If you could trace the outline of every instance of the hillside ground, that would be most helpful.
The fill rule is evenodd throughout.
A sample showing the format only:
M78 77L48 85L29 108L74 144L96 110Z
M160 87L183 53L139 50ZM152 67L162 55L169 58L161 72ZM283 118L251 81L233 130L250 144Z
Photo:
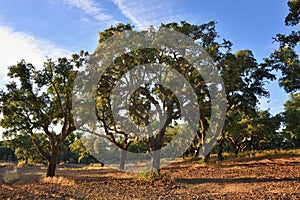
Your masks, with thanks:
M300 155L294 154L276 154L272 155L260 155L253 157L250 156L241 158L228 158L222 162L212 161L205 164L198 161L186 160L180 160L161 170L161 176L158 178L153 178L145 173L137 174L133 174L122 172L104 167L88 165L60 165L57 170L57 175L54 179L49 178L45 178L45 166L39 165L33 166L17 167L12 165L4 164L0 165L0 199L113 199L300 199Z

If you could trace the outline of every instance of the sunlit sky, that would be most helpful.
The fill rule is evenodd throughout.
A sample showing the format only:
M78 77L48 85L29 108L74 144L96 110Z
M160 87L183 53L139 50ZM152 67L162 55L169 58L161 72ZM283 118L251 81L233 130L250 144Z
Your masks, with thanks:
M221 37L234 42L233 50L248 49L252 50L259 62L270 54L277 46L272 39L277 33L287 33L291 30L284 26L284 19L288 12L287 0L254 0L250 1L236 0L142 0L28 0L24 1L18 0L0 0L0 68L1 88L6 81L7 66L15 64L22 59L32 63L36 66L41 66L46 57L68 56L72 53L77 53L81 49L92 52L97 45L98 33L111 25L119 22L132 24L138 29L146 29L150 24L157 26L161 23L186 21L193 24L201 24L213 20L217 21L217 30ZM273 115L283 110L283 105L288 97L275 81L267 85L271 94L270 99L261 99L261 109L269 109Z

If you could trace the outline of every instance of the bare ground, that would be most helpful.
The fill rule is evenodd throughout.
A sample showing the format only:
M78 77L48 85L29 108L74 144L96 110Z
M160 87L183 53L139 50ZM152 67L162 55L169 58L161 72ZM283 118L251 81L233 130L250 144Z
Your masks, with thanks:
M57 179L44 179L45 167L27 167L17 168L17 171L13 171L13 166L0 167L1 178L0 181L0 199L107 199L300 199L300 156L279 156L273 157L264 156L253 158L242 158L232 159L217 163L204 164L200 164L196 161L182 161L174 163L166 168L162 169L162 179L154 181L144 178L139 175L126 173L106 168L99 168L93 169L85 167L81 165L65 166L60 166L57 171Z

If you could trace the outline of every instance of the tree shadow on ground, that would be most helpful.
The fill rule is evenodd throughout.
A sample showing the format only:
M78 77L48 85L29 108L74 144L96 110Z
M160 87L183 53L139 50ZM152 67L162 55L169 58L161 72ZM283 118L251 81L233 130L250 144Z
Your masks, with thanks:
M192 184L196 184L215 183L254 183L273 182L282 182L293 181L300 182L300 177L292 178L271 178L271 177L269 178L227 178L185 178L181 178L175 179L177 183Z

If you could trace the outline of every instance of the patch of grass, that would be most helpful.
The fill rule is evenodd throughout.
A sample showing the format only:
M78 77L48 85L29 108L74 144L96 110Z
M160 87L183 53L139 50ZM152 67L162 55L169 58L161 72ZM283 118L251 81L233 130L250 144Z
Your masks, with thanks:
M11 162L1 162L0 165L0 167L6 167L11 166L15 166L15 164Z
M238 158L243 158L247 157L252 158L256 157L269 156L292 156L299 155L300 157L300 149L283 150L281 149L275 149L273 150L263 150L247 151L241 152L238 154ZM228 159L232 158L236 158L235 154L233 153L224 152L223 155L225 160ZM216 161L217 159L217 154L211 154L209 161ZM201 161L200 162L201 164Z
M108 169L110 168L101 165L101 163L92 163L89 165L82 168L86 170L101 169Z
M20 161L22 162L18 162L17 167L22 167L26 166L25 161Z
M206 166L213 168L221 168L221 164L220 161L216 160L209 160L206 162Z
M248 156L250 157L254 157L269 156L287 156L300 155L300 149L284 150L279 149L275 150L259 150L251 152L248 152Z
M43 167L46 165L42 163L38 163L30 162L26 164L25 161L20 161L19 163L18 161L17 167L23 167L27 166L34 167Z
M139 173L139 177L144 180L146 180L152 182L159 182L157 181L167 183L174 182L174 178L168 173L161 173L156 170L155 171L147 172L141 172Z
M43 178L41 181L41 182L46 183L53 184L57 184L65 186L73 186L75 185L75 181L73 180L68 179L64 177L56 177L50 178L52 177L45 177L47 178Z

